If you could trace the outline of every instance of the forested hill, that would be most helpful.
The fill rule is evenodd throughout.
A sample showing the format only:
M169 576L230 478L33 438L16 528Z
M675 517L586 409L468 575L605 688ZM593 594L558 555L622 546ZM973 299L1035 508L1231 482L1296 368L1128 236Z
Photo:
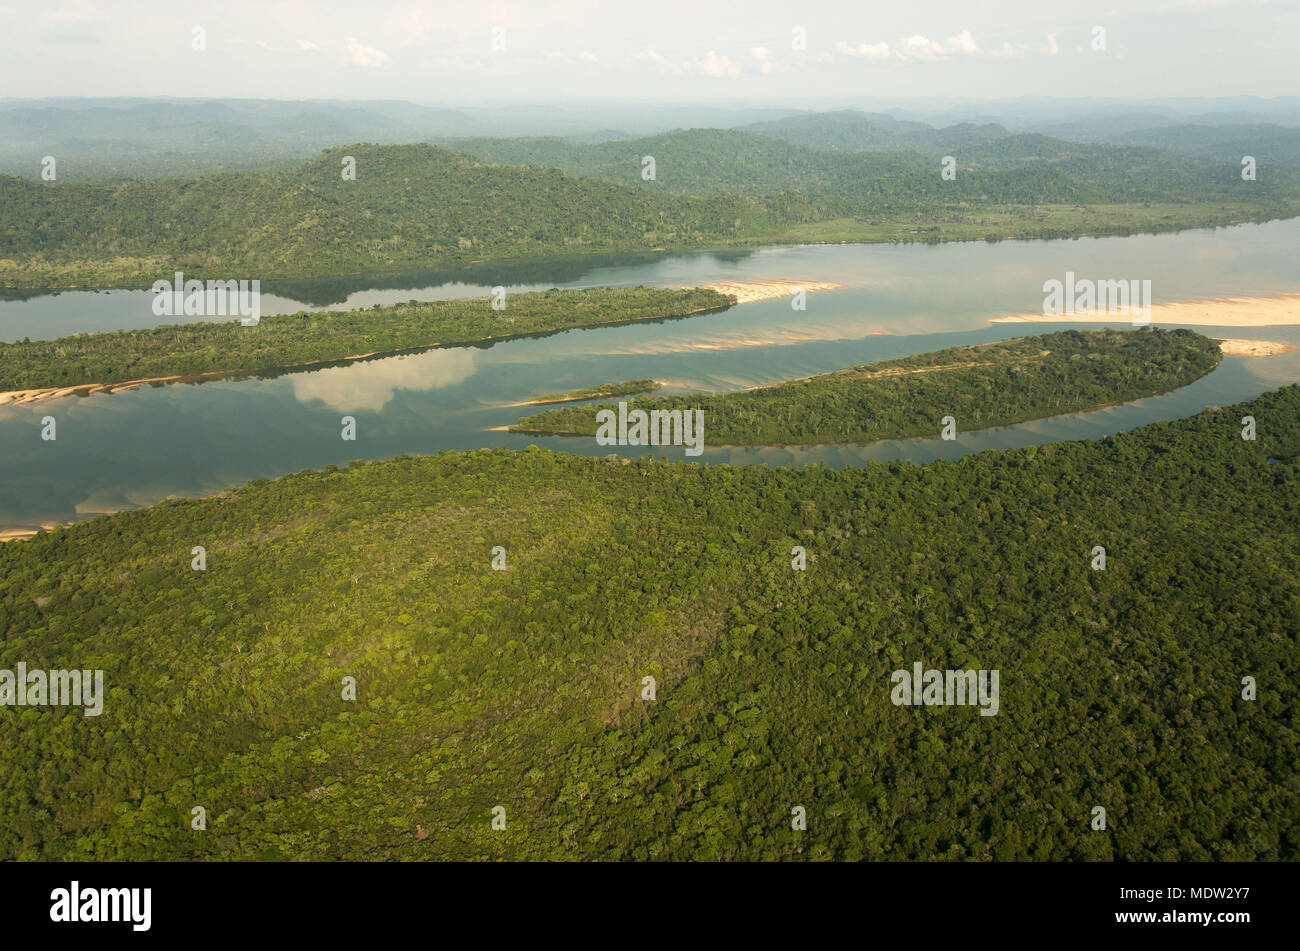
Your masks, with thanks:
M1039 160L1049 162L1067 158L1104 162L1145 161L1172 154L1232 165L1247 153L1273 165L1300 165L1300 129L1268 123L1225 122L1217 125L1191 123L1161 124L1153 117L1125 122L1114 117L1095 117L1091 122L1067 121L1044 130L1052 134L1014 132L997 123L966 122L939 128L916 122L904 122L887 115L848 110L795 115L746 124L735 130L811 148L851 152L915 152L932 159L949 153L975 165Z
M1089 409L1107 403L1127 401L1183 387L1216 367L1222 358L1217 342L1188 330L1105 331L1070 330L942 350L728 394L639 398L626 401L629 410L703 410L705 445L868 443L881 439L937 435L949 415L960 430L980 429ZM512 428L523 432L595 436L597 412L617 405L604 403L547 410L522 419Z
M774 228L774 216L748 200L724 195L700 198L668 195L567 176L560 172L484 165L458 153L428 145L361 146L332 149L310 161L279 173L241 172L196 179L110 185L35 182L0 176L0 283L58 285L60 274L107 282L133 273L138 281L170 276L175 269L224 277L291 277L475 260L488 257L672 245L694 246L732 238L757 238ZM356 158L356 181L342 179L343 157Z
M954 463L873 465L849 469L706 466L528 451L447 452L264 480L202 500L173 500L0 546L0 669L102 668L106 695L98 717L74 707L0 707L0 857L27 860L255 859L372 860L494 859L1293 860L1299 857L1300 567L1300 524L1300 387L1107 439L970 455ZM913 667L1000 671L1000 710L894 705L890 674ZM1258 420L1258 440L1242 440L1240 419ZM206 570L191 569L194 545L206 546ZM806 549L806 570L792 569L792 547ZM194 807L206 810L206 830L190 828ZM505 570L491 570L494 545L505 549ZM794 807L806 810L806 830L791 829ZM1090 828L1098 806L1108 815L1105 832Z
M544 139L543 152L585 174L578 177L553 168L487 164L445 148L426 145L344 146L280 172L233 172L204 178L116 184L40 182L0 176L0 287L143 286L182 269L190 278L292 278L451 265L533 255L704 247L784 241L881 241L1070 236L1225 224L1300 214L1300 191L1276 176L1248 187L1217 168L1212 174L1173 160L1073 168L1069 161L999 169L961 169L953 182L942 179L937 165L912 154L833 154L739 133L705 130L657 138L656 178L642 181L641 144L623 142L587 147L564 147ZM355 181L342 177L346 158L355 159ZM559 154L568 148L579 149L573 162Z
M1013 134L999 126L960 125L949 128L850 138L853 148L814 148L814 143L836 142L840 124L833 113L777 120L744 130L690 129L635 139L582 144L556 137L526 138L473 138L445 140L446 145L487 162L560 169L571 174L665 190L692 193L735 192L761 196L794 189L850 214L864 210L853 198L864 190L879 202L905 196L914 201L964 200L969 201L1202 201L1215 197L1241 197L1239 164L1198 160L1147 147L1075 143L1036 134ZM1300 176L1291 169L1284 182L1263 190L1270 195L1300 191ZM944 181L938 172L944 155L957 161L957 179ZM655 159L654 180L642 178L644 157Z

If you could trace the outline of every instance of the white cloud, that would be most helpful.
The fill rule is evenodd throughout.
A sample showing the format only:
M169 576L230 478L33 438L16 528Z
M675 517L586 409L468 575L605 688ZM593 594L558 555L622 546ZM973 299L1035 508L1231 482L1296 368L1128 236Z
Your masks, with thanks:
M716 78L728 78L738 76L742 70L741 64L733 62L724 55L721 55L710 49L701 60L696 64L698 68L704 75Z
M903 40L900 44L898 52L901 58L925 61L936 61L944 57L945 53L943 45L922 35L914 35Z
M750 48L749 56L756 61L761 74L768 75L787 72L790 67L786 64L777 62L772 57L769 49L759 46Z
M933 62L951 59L956 54L970 56L979 52L976 42L969 31L964 31L942 42L930 39L922 35L913 35L901 41L897 49L897 55L904 60L927 62Z
M1047 52L1051 55L1058 55L1059 51L1056 33L1049 33L1047 36Z
M389 58L387 54L375 48L364 45L354 38L348 38L346 45L346 51L342 60L343 64L365 68L385 68L389 62Z
M846 56L872 58L876 59L887 58L890 54L890 48L888 43L882 42L873 44L863 43L853 45L840 41L835 44L836 50Z
M972 34L968 31L964 30L956 36L949 38L948 43L949 50L956 53L971 55L977 52L977 46Z
M297 49L305 51L318 51L319 47L313 41L306 39L299 39L297 42Z
M691 74L698 74L714 78L731 78L739 75L743 69L742 64L731 60L726 56L711 49L700 59L677 62L653 50L644 50L633 54L632 58L635 62L653 67L663 73L672 75Z

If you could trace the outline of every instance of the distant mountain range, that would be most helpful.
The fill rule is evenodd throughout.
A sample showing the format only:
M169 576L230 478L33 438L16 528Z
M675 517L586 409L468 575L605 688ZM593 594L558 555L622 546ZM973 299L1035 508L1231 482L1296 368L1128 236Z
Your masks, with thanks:
M1266 165L1300 164L1300 100L1203 100L1149 104L1019 102L865 111L850 109L818 111L773 107L609 103L452 108L399 101L104 99L0 100L0 172L36 179L44 155L57 158L60 178L70 181L197 176L225 170L284 168L334 146L358 142L382 144L441 142L501 163L542 165L610 178L623 174L604 168L659 136L686 129L732 130L813 149L859 152L912 152L929 161L951 154L965 167L1009 167L1013 164L1070 161L1075 174L1086 174L1078 162L1106 163L1122 153L1082 147L1108 145L1158 149L1188 158L1227 163L1250 154ZM531 138L526 152L516 145L490 144L487 139ZM626 142L628 149L582 152L580 147ZM758 145L746 146L760 164L769 161ZM739 180L723 187L748 188L753 182ZM1128 155L1146 163L1152 155L1134 152Z
M1084 148L1084 143L1150 147L1183 156L1220 161L1238 161L1249 154L1261 162L1300 165L1300 128L1267 123L1234 121L1231 114L1217 116L1219 124L1174 123L1146 114L1115 117L1095 116L1045 125L1035 132L1014 132L997 123L963 123L942 128L896 119L892 116L851 111L805 114L745 125L739 129L815 148L854 151L889 151L912 150L931 156L950 154L975 164L1020 157L1059 158L1067 155L1096 157L1107 154L1101 150Z

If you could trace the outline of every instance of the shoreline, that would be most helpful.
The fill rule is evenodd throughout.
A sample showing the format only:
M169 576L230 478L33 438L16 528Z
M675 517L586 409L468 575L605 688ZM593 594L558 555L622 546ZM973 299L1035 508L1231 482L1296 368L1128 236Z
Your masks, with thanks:
M867 448L888 442L911 440L932 440L938 437L938 433L915 435L890 436L866 442L854 441L812 443L772 443L732 444L728 443L704 444L703 449L750 450L776 449L789 450L815 450L823 448L835 448L856 447ZM1023 425L1057 417L1088 413L1141 400L1164 395L1169 391L1164 391L1126 400L1118 400L1054 414L970 429L962 432L972 433ZM486 431L509 431L524 435L595 438L590 434L571 431L520 429L505 426L491 428ZM1012 451L995 449L981 451Z
M668 381L662 380L653 380L654 387L629 393L616 393L612 391L589 394L581 396L566 396L548 399L542 398L512 403L504 404L503 408L540 405L550 405L621 396L634 396L644 393L649 393L668 385Z
M60 527L66 527L74 523L47 523L38 528L28 529L8 529L0 530L0 544L15 540L23 540L31 538L42 532L52 531Z
M70 395L86 397L97 394L129 390L145 385L191 382L235 378L263 373L275 373L343 365L371 358L401 356L433 350L475 346L537 336L546 336L571 330L589 329L618 324L628 324L669 319L680 319L725 310L737 303L734 299L721 307L705 307L669 317L653 315L628 318L624 317L579 326L486 337L449 343L437 342L385 351L380 351L294 364L282 364L274 366L206 371L190 374L177 374L106 383L89 383L0 391L0 407L26 405Z
M1289 221L1300 216L1300 208L1257 208L1250 202L1212 200L1202 204L1214 211L1226 205L1229 213L1217 221L1172 224L1145 217L1138 223L1123 222L1079 228L1063 235L1051 231L1043 221L1018 233L1004 234L996 223L980 232L943 233L934 239L916 237L915 223L890 222L883 227L897 229L883 233L871 228L849 237L816 234L818 227L854 223L852 218L824 219L790 225L762 236L729 239L716 235L704 244L674 242L649 248L635 244L613 243L578 253L552 248L540 253L516 252L471 259L456 257L435 261L421 260L385 267L346 266L338 270L273 272L259 279L268 282L302 282L378 278L415 272L439 272L486 265L512 266L595 257L614 259L632 255L673 254L688 255L730 250L844 245L989 244L1005 241L1061 242L1084 238L1127 237L1172 234ZM37 262L29 256L0 274L0 292L18 295L83 291L146 290L159 278L171 275L152 268L98 283L86 278L63 277L69 283L40 283L28 276ZM1113 208L1137 207L1141 203L1116 201L1089 206L1103 212ZM959 219L940 223L958 231L971 225ZM216 274L193 264L194 276L204 280ZM1020 208L1018 203L994 203L989 211ZM1075 206L1073 202L1037 206L1052 211ZM129 260L154 260L138 257Z
M1290 353L1298 348L1294 345L1286 342L1238 338L1212 338L1219 342L1221 351L1226 355L1250 357L1259 357Z

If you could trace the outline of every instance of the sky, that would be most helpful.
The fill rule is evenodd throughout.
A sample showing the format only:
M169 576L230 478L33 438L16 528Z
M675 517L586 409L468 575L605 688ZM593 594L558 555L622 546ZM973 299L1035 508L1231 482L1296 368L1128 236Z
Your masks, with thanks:
M1300 0L998 0L890 0L799 0L603 0L393 2L117 0L0 1L0 98L83 96L394 99L446 105L589 99L787 104L811 98L998 99L1031 96L1145 98L1296 95L1300 90Z

